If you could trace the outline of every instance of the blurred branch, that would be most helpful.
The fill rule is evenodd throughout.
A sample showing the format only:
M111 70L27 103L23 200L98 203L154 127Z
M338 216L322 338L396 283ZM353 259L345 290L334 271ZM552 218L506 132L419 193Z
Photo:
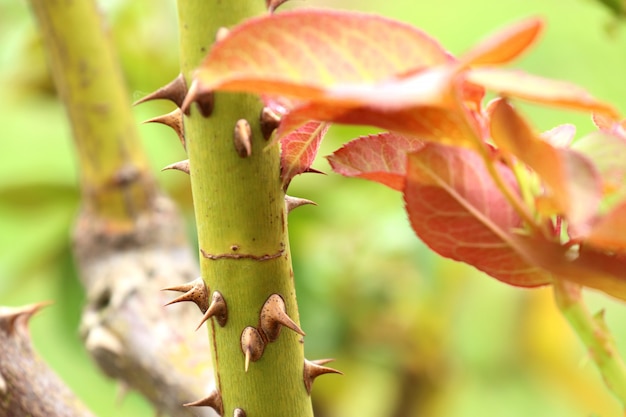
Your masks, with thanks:
M553 286L557 305L587 349L589 354L598 368L607 387L621 401L622 405L626 410L626 369L612 336L605 323L603 311L591 316L582 299L582 289L580 285L563 280L556 280Z
M4 416L59 417L93 417L92 413L85 407L63 383L53 371L49 368L38 358L33 350L28 331L28 320L45 304L35 304L18 308L0 307L0 415Z
M201 315L190 307L176 307L166 313L163 307L166 296L159 289L188 281L198 276L198 267L186 238L183 220L171 201L160 194L142 148L119 67L94 1L29 0L37 18L57 89L69 115L80 166L83 206L74 233L74 251L82 281L87 291L87 302L82 319L81 332L87 349L106 374L139 391L153 403L159 412L177 416L215 416L210 409L192 412L181 405L203 395L213 382L208 339L192 332Z

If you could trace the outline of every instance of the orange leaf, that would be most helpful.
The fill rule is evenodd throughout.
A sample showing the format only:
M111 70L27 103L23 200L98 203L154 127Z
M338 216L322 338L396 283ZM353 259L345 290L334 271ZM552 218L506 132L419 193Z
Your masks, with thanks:
M422 141L414 138L393 133L383 133L359 138L348 143L328 157L331 166L335 172L348 177L358 177L378 182L398 191L403 191L406 173L406 163L407 153L418 150L425 145Z
M301 126L296 130L283 137L280 142L281 144L281 176L284 188L286 188L293 177L306 171L313 163L318 151L319 146L329 127L327 123L312 121Z
M498 65L505 64L518 57L534 43L543 28L543 21L537 18L530 18L509 26L489 37L475 46L462 57L461 62L466 66Z
M592 245L597 248L619 252L626 252L626 202L621 202L598 221L593 227L591 231L584 242Z
M584 233L597 212L601 196L601 182L597 172L589 160L579 153L567 148L556 148L536 136L528 125L506 100L499 100L492 106L491 123L490 127L492 139L501 150L512 154L534 170L549 187L551 192L551 200L560 211L580 233Z
M494 91L504 96L512 96L531 101L578 110L593 111L610 115L618 114L613 107L594 98L584 89L573 84L567 82L545 78L518 71L494 68L476 68L468 71L467 79L472 82Z
M529 249L515 239L512 230L522 227L522 220L504 198L488 173L480 156L471 150L431 143L427 143L420 151L409 154L406 183L404 193L407 210L411 224L416 233L429 247L442 256L467 263L506 283L517 286L532 287L551 283L551 275L529 263L524 254ZM510 187L515 188L516 182L513 173L504 166L498 166L501 176Z
M199 91L218 89L283 95L311 100L319 98L323 90L334 85L378 82L419 69L449 62L451 58L437 42L420 30L404 23L370 14L324 10L296 10L252 19L234 28L226 38L215 44L196 74Z

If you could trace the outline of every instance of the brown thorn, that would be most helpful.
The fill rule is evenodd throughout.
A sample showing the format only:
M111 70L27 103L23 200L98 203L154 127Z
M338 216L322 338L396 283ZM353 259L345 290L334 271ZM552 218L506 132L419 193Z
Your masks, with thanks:
M248 121L244 119L240 119L236 122L233 134L233 141L235 149L240 157L245 158L250 157L252 150L252 132L251 127Z
M214 99L214 95L212 91L207 92L207 91L201 92L198 80L194 79L180 107L184 114L189 115L192 102L196 102L203 117L209 117L213 111Z
M268 12L271 14L273 14L278 7L287 1L288 0L266 0L266 7L268 8Z
M168 126L174 130L184 148L186 149L186 145L185 141L184 132L183 117L182 112L179 107L171 112L164 115L158 116L148 120L144 121L143 124L150 123L159 123Z
M214 291L212 296L212 300L201 321L197 327L196 332L209 318L214 317L220 326L223 327L226 325L228 317L228 312L226 302L222 294L218 291Z
M165 288L161 291L174 291L183 292L185 293L164 305L167 306L178 302L191 301L195 303L198 306L202 313L206 312L208 308L208 290L202 278L200 277L188 283Z
M305 173L312 173L325 175L327 174L322 171L312 168L308 167L304 172Z
M136 101L133 105L137 105L151 100L164 99L172 101L181 109L187 93L187 89L185 79L183 75L179 74L176 78L166 85Z
M33 316L43 308L51 304L52 304L51 300L43 302L35 303L20 307L0 307L0 329L4 327L9 335L11 334L16 330L18 325L22 325L25 330L28 322Z
M187 174L190 174L190 170L189 161L188 159L186 160L180 161L169 165L161 169L161 171L170 170L178 170Z
M260 126L263 136L265 140L269 140L271 136L275 129L280 125L281 117L277 114L269 107L263 107L260 116Z
M304 384L308 394L311 395L312 385L315 379L319 376L324 374L333 373L343 375L343 373L335 369L323 366L321 365L332 361L332 359L326 359L311 361L305 359L304 363L303 376Z
M262 308L260 316L260 327L270 343L276 340L280 334L281 326L284 326L305 337L305 334L302 330L287 314L284 300L279 294L272 294L267 299Z
M265 348L265 344L258 330L253 327L249 326L243 329L241 336L241 348L245 358L245 372L247 372L249 367L249 362L255 362L260 359L263 354Z
M233 417L247 417L245 412L244 410L240 408L236 408L233 413Z
M209 396L194 402L183 404L183 406L188 407L192 406L196 407L201 406L207 406L213 408L221 417L223 414L223 406L222 397L220 393L217 389L214 389Z
M311 204L313 205L317 205L316 203L310 200L294 197L287 195L285 195L285 202L287 210L288 214L289 213L294 209L303 205Z

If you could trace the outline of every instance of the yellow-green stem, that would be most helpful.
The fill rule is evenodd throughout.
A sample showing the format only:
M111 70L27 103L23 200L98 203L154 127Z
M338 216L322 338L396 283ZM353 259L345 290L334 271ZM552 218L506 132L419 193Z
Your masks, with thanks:
M155 190L153 179L149 173L147 161L143 152L120 69L115 58L110 40L105 34L101 17L94 1L30 0L31 6L36 16L57 90L68 112L79 159L81 182L84 199L85 209L106 223L107 231L132 229L134 219L150 205Z
M191 107L191 115L185 118L185 133L190 163L191 180L200 249L207 255L201 257L202 275L211 292L217 290L223 294L228 308L228 323L222 328L214 319L207 322L212 343L217 386L222 396L225 416L232 416L235 408L241 408L250 416L295 417L312 417L312 406L303 381L303 345L301 336L284 327L277 341L268 344L260 360L251 363L248 373L244 369L244 357L240 345L240 338L245 326L258 326L260 311L267 297L276 292L285 299L288 313L295 322L299 322L287 232L287 216L280 176L279 146L268 149L260 130L259 119L261 104L257 96L239 94L217 93L213 113L209 118L203 118L194 103ZM234 1L178 0L182 72L189 83L193 73L212 45L218 28L231 26L244 19L264 12L264 1ZM236 122L245 118L252 127L252 152L249 158L240 158L233 144L233 134Z
M603 314L591 315L587 309L582 298L582 287L578 284L562 280L556 280L554 287L555 298L559 308L588 350L590 356L598 368L606 385L621 403L626 412L626 367L619 354L612 336L604 321Z

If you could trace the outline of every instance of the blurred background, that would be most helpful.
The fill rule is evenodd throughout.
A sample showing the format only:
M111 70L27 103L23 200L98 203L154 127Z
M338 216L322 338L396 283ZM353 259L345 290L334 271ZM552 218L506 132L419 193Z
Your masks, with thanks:
M333 127L314 167L330 174L301 176L293 181L289 194L314 200L320 206L299 208L290 217L290 232L302 326L307 333L305 349L309 359L333 357L345 376L326 376L315 384L313 394L317 417L621 416L620 406L605 390L595 367L555 307L550 288L524 290L506 286L466 266L434 256L410 231L400 194L376 184L334 175L323 157L351 138L373 131L367 128ZM76 276L68 239L78 207L77 174L69 127L48 73L36 27L23 0L0 0L0 303L12 306L47 300L55 301L32 321L32 334L37 350L99 417L154 416L152 409L134 393L119 401L114 383L99 373L80 344L77 328L84 296ZM606 7L594 0L446 0L442 1L292 0L286 8L319 6L375 12L416 25L437 38L447 48L457 55L497 28L525 16L540 15L549 25L540 43L515 66L536 74L568 80L588 88L592 93L626 111L626 25ZM130 102L163 85L179 73L175 0L100 1L126 75ZM185 158L176 137L167 127L153 124L139 127L154 170ZM592 310L606 309L606 319L626 357L626 305L591 291L586 295ZM568 121L577 125L580 137L594 128L586 115L522 106L540 131ZM156 177L189 217L189 239L195 239L188 176L171 170ZM134 108L137 123L173 109L166 103L151 103Z

